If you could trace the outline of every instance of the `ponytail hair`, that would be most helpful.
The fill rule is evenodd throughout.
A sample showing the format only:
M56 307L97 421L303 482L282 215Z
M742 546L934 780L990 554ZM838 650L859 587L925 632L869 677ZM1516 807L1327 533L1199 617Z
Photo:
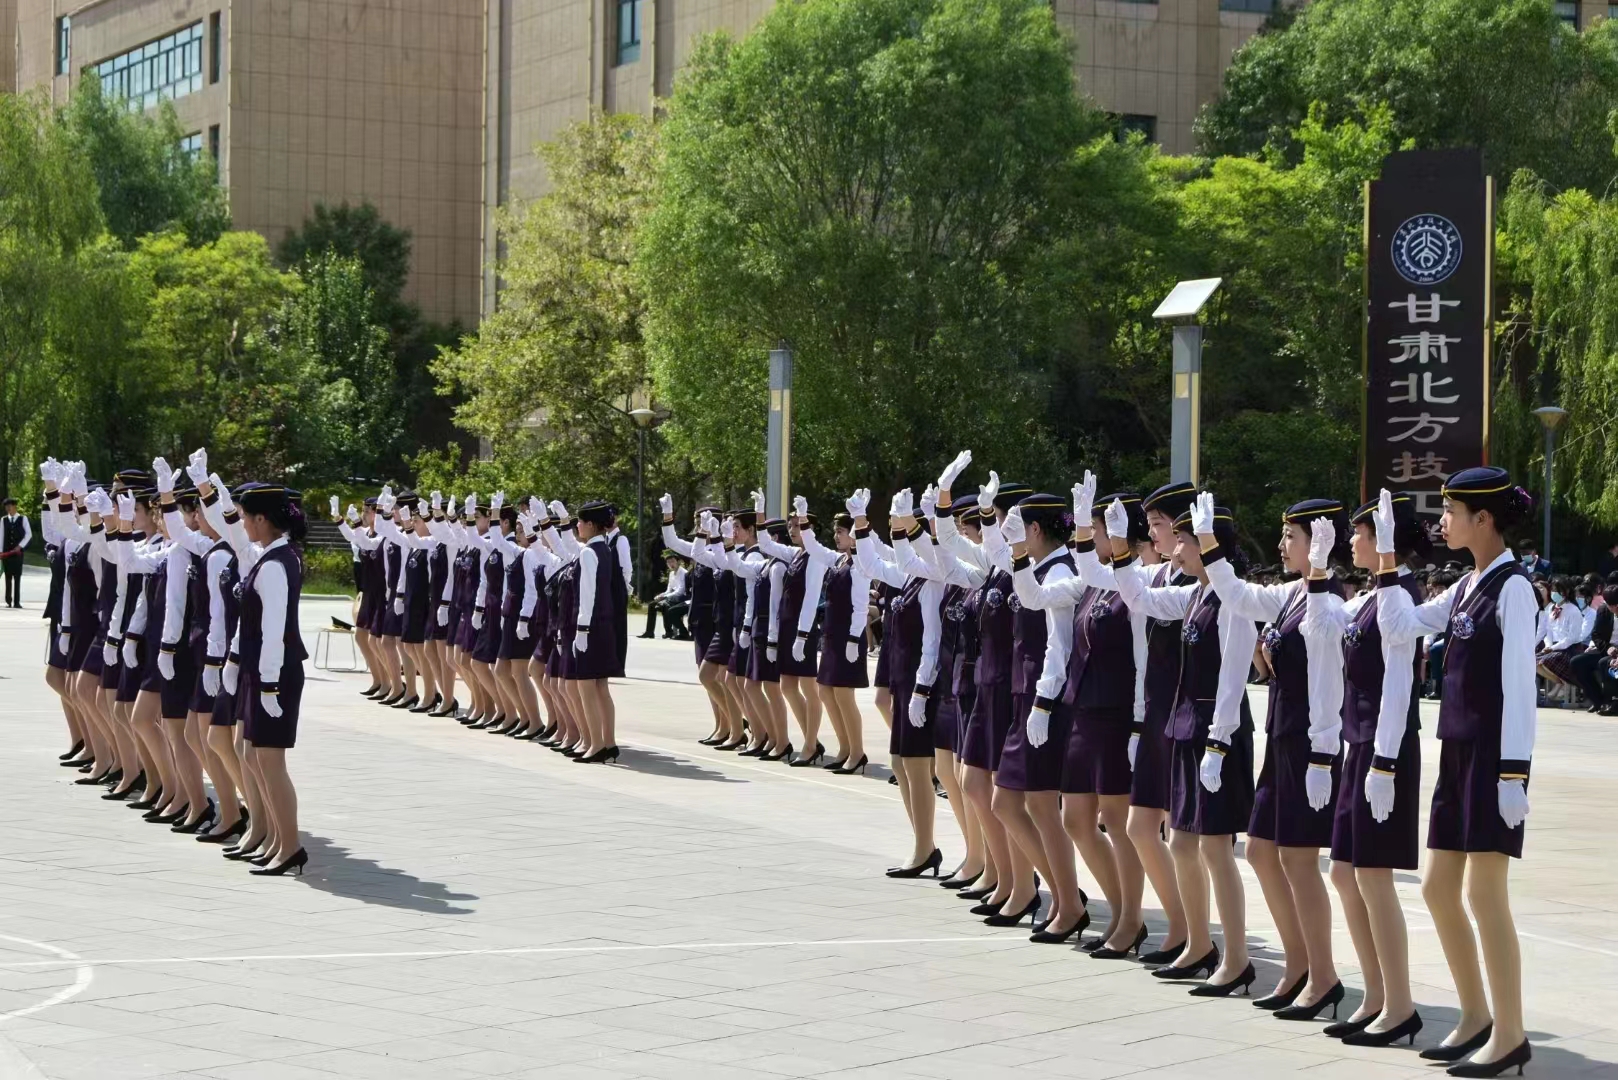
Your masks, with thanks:
M1503 535L1531 518L1535 504L1534 499L1519 485L1513 483L1503 468L1485 466L1463 470L1452 475L1444 485L1442 493L1444 497L1465 506L1474 511L1487 511L1492 517L1496 530Z
M307 535L307 521L299 507L291 502L283 502L264 509L264 515L275 528L286 535L291 543L302 546Z

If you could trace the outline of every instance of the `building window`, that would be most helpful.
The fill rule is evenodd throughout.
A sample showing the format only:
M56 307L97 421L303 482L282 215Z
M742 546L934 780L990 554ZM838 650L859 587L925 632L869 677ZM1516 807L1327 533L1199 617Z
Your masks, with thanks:
M1574 0L1557 0L1553 4L1554 13L1559 18L1577 30L1579 23L1579 4ZM1608 5L1610 10L1612 5Z
M55 75L62 75L68 74L70 69L71 18L66 16L56 18Z
M189 158L195 159L201 152L203 143L202 132L194 132L182 138L179 145L182 152Z
M639 59L642 39L642 10L644 0L617 0L617 63L621 65L631 63Z
M1265 14L1272 14L1276 9L1276 0L1220 0L1219 4L1220 10L1238 12Z
M210 14L209 29L209 84L217 84L220 78L222 62L222 24L221 13L217 11Z
M200 21L169 35L97 63L91 68L100 78L104 91L111 97L123 99L132 111L144 110L166 100L173 100L199 90L202 85L203 28Z
M1151 143L1156 141L1156 117L1152 115L1136 114L1114 114L1115 136L1119 142L1127 141L1131 135L1138 132L1143 136L1146 142Z

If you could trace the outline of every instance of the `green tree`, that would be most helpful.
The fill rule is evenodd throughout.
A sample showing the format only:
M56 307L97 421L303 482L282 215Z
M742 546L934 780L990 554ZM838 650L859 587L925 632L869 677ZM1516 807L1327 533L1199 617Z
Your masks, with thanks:
M1605 20L1580 33L1563 23L1546 0L1314 0L1292 20L1254 38L1235 55L1219 97L1198 120L1202 149L1208 155L1252 155L1271 144L1285 146L1292 161L1303 153L1294 136L1312 102L1324 103L1327 124L1362 117L1379 104L1391 109L1395 137L1421 148L1478 146L1495 175L1509 178L1518 168L1531 168L1554 186L1603 190L1618 168L1604 120L1618 104L1618 22Z
M746 488L760 480L766 411L766 352L780 338L796 348L794 485L816 496L922 477L955 452L967 417L973 443L992 447L1001 472L1050 473L1058 452L1041 418L1044 315L1031 310L1040 266L1069 231L1079 150L1110 128L1105 118L1080 103L1073 86L1069 51L1047 4L1033 0L820 0L776 6L744 41L714 36L699 43L669 107L654 207L639 236L639 270L649 307L646 333L658 395L672 406L671 442L723 486Z
M186 134L169 102L154 111L135 112L103 92L99 79L89 72L76 85L70 101L60 113L60 122L90 165L108 231L126 248L132 248L141 236L175 228L196 244L210 243L230 226L225 194L217 181L217 165L208 153L190 155L180 145Z

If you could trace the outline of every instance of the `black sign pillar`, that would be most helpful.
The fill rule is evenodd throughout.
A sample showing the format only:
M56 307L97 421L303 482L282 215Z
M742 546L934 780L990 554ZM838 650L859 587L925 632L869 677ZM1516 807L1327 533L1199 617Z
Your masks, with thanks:
M1362 447L1362 497L1369 501L1381 487L1411 492L1423 517L1435 518L1442 512L1441 486L1449 474L1487 462L1491 400L1492 295L1494 190L1492 178L1485 176L1479 150L1396 151L1386 159L1381 178L1366 185L1365 248L1366 319L1362 348L1364 380Z

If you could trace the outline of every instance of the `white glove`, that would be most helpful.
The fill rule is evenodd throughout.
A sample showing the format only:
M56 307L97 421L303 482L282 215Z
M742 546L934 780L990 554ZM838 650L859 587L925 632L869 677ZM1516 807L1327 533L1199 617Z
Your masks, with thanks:
M1499 812L1502 819L1509 828L1513 829L1522 824L1530 809L1524 783L1521 779L1498 780L1498 792Z
M971 463L972 455L970 450L963 450L943 471L938 478L937 487L941 490L950 490L965 468Z
M479 610L475 610L472 617L472 621L474 629L481 630L483 626L484 619L483 612Z
M1318 811L1325 807L1330 800L1332 785L1331 768L1314 765L1310 765L1306 770L1305 780L1306 794L1310 809Z
M360 512L354 504L349 504L346 515L348 522L352 525L357 524L361 518Z
M857 489L854 493L845 500L845 508L851 517L858 518L865 516L869 503L869 489Z
M1082 480L1074 485L1071 492L1074 505L1073 513L1075 526L1080 528L1089 527L1093 517L1093 507L1097 481L1093 473L1087 469Z
M111 518L116 512L110 498L103 489L98 488L94 491L89 493L86 498L86 508L92 513L103 518Z
M1391 493L1384 487L1379 493L1377 508L1373 512L1373 523L1376 535L1376 547L1379 554L1395 554L1395 527Z
M914 692L909 700L907 712L909 722L912 727L919 728L924 727L926 723L926 717L925 713L927 701L926 697Z
M404 601L402 596L395 596L393 603L393 612L397 615L403 615Z
M207 453L205 448L199 448L190 455L186 469L187 474L195 486L199 486L206 482L210 482L210 475L207 460Z
M477 513L477 494L474 492L468 494L462 506L462 513L466 516L475 516Z
M176 475L162 456L153 459L153 471L157 489L160 494L169 494L173 492L175 485Z
M740 632L738 638L738 643L741 648L746 649L751 647L752 639L750 630L744 628Z
M1120 499L1114 499L1104 512L1105 524L1109 538L1122 539L1128 540L1129 527L1128 512Z
M1021 515L1020 506L1014 506L1007 514L1001 526L1002 535L1009 546L1026 542L1026 527Z
M1031 710L1027 718L1026 725L1027 738L1030 745L1036 748L1042 747L1048 742L1050 715L1047 711L1036 707Z
M576 632L573 644L573 650L575 654L581 654L586 653L589 649L589 634L588 630L581 629Z
M70 652L71 640L71 634L65 631L59 633L57 641L58 650L63 656L67 656Z
M845 645L845 656L848 663L857 663L859 658L859 643L855 640L849 640Z
M549 508L553 517L560 521L565 522L569 520L569 513L565 505L559 500L554 500L549 503Z
M903 489L894 496L893 507L889 513L900 517L910 517L914 515L915 503L912 491L908 487Z
M491 516L495 516L504 505L505 493L501 490L497 490L491 498L490 505Z
M801 519L807 519L809 512L808 504L805 496L798 495L793 498L793 508L795 516Z
M1200 536L1213 534L1214 530L1215 507L1212 492L1200 492L1190 509L1193 534Z
M384 512L391 512L395 504L396 500L395 496L390 485L385 485L378 497L378 509Z
M447 626L449 617L449 605L445 603L440 603L437 613L437 624L440 626Z
M793 660L800 663L804 662L806 657L805 648L806 643L804 639L800 637L795 639L792 646L791 653Z
M410 523L412 515L408 504L399 504L397 508L397 519L399 524L406 525Z
M81 497L87 495L86 466L82 461L77 461L72 464L69 480L74 495Z
M219 478L217 474L210 474L209 481L218 493L218 504L222 513L229 514L235 507L230 491Z
M102 655L104 665L108 667L116 667L119 663L119 657L118 648L110 642L103 644L103 650Z
M135 500L133 496L126 493L120 493L117 497L118 515L119 521L124 524L129 524L133 522L135 506Z
M1140 739L1140 735L1132 732L1127 745L1127 757L1132 771L1134 770L1137 756Z
M341 514L341 505L339 495L332 494L329 503L331 516L334 520L340 518Z
M1203 787L1211 793L1217 793L1222 785L1221 771L1225 754L1205 749L1200 765L1200 779Z
M981 512L985 514L992 514L995 508L994 503L999 492L1000 480L997 473L991 470L989 474L989 479L987 483L979 487L978 506Z
M435 512L440 511L443 507L443 497L440 491L436 490L431 492L430 501L431 509Z
M672 494L665 493L659 497L659 505L661 513L665 518L672 517L674 512Z
M226 693L235 694L238 686L240 669L237 662L227 660L222 672L222 683Z
M282 709L277 695L260 692L259 702L261 706L268 716L278 718L282 716Z
M516 635L519 640L527 640L529 637L529 620L525 617L519 618L516 629Z
M930 484L924 492L919 505L922 517L928 519L934 519L938 495L937 488Z
M447 502L447 516L453 519L459 517L459 503L456 496L451 495Z
M202 678L204 692L210 697L219 695L221 688L221 669L210 665L204 667Z
M537 532L537 518L527 513L520 513L518 516L519 523L522 527L524 534L531 537Z
M1328 518L1315 518L1310 524L1310 536L1309 561L1312 569L1323 570L1328 566L1332 551L1336 544L1336 530L1334 525Z
M772 643L766 646L766 657L769 662L773 663L777 661L778 655L778 650L776 645Z
M136 641L132 638L126 638L122 645L121 653L123 661L125 667L132 668L136 667L138 662Z
M720 532L722 540L729 541L734 539L736 524L734 518L726 517L720 525Z
M710 511L703 510L699 518L699 530L706 536L711 538L718 532L720 527L718 521Z
M753 509L756 515L762 520L766 511L766 504L767 500L766 493L762 490L755 489L751 493Z
M42 482L46 488L55 490L58 486L57 475L58 467L55 458L48 458L39 464L39 472Z
M1372 818L1378 823L1385 822L1391 815L1395 801L1395 776L1373 770L1367 773L1364 790L1366 799L1370 805Z
M174 658L174 654L160 650L157 659L157 666L162 678L166 681L173 681L176 676Z

